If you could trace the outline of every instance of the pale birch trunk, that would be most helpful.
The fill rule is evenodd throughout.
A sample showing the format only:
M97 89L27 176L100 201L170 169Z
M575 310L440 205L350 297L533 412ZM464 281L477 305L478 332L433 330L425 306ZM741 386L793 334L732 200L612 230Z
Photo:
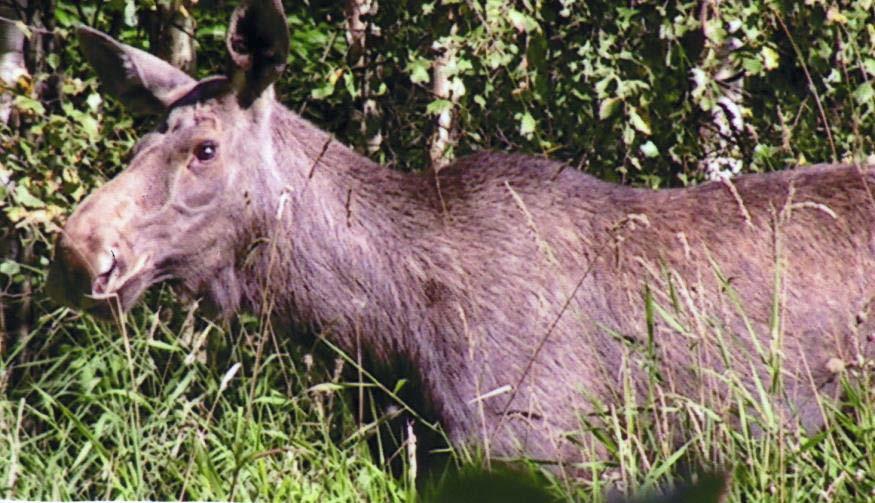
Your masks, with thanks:
M379 77L379 68L373 68L374 62L368 59L368 35L379 36L379 29L364 18L377 14L378 4L376 0L347 0L345 10L347 29L347 41L349 45L349 51L348 60L351 67L359 72L362 80L361 87L362 108L359 119L360 133L364 139L366 152L370 155L377 153L381 149L383 138L381 129L382 114L378 104L372 94L372 82L375 77Z
M150 48L152 53L191 75L195 73L197 61L197 47L195 38L196 24L190 10L195 2L191 0L172 0L159 3L158 8L149 18L147 22L150 39Z
M709 179L716 180L728 178L739 174L742 167L742 155L737 141L744 132L745 127L744 118L742 114L743 100L744 73L731 59L732 53L742 46L741 40L733 34L741 27L728 24L723 28L728 34L721 40L716 37L709 28L708 24L720 19L720 0L706 0L702 6L700 18L705 37L705 58L715 58L717 64L707 65L707 77L716 82L719 92L710 111L713 128L702 128L700 134L705 155L700 164L700 168L704 171Z
M8 124L12 117L13 109L13 94L10 90L17 86L20 79L29 77L25 61L25 46L26 38L17 21L18 17L14 8L4 6L0 11L0 123Z
M459 92L453 84L453 80L455 76L455 63L457 52L456 44L453 39L457 32L457 25L452 24L450 35L434 43L433 48L438 52L438 56L433 65L432 93L434 99L444 100L452 104L442 109L435 119L435 129L430 141L430 156L431 164L434 169L439 169L449 163L452 159L456 136L454 127L455 121L456 107L459 97Z

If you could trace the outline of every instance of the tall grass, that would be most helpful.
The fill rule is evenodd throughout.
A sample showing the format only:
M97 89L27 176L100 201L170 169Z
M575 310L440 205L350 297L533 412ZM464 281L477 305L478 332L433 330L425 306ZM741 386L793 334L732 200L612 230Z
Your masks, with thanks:
M583 418L581 430L594 438L584 464L591 476L567 492L583 500L618 490L627 494L661 492L696 478L700 473L720 473L727 478L729 501L875 501L875 425L872 362L865 360L846 362L834 369L840 392L834 395L819 391L811 381L811 398L825 423L823 427L807 429L785 411L785 381L790 373L782 354L783 330L781 320L783 309L782 268L775 267L773 303L765 334L757 333L739 297L716 263L710 265L722 294L704 304L693 299L695 292L705 291L701 281L693 288L672 271L660 271L651 278L658 288L644 290L647 344L629 348L620 368L627 369L632 358L645 359L644 367L652 369L647 384L636 386L627 371L621 395L614 405L603 405L601 414ZM743 322L747 333L732 333L721 303ZM675 380L691 379L700 384L691 392L678 391ZM710 346L720 356L716 365L703 365ZM747 349L737 343L740 338L751 341ZM656 350L654 339L663 344Z
M254 377L255 345L251 339L258 333L244 323L232 334L191 316L166 320L162 314L141 306L128 316L124 330L61 309L45 313L33 331L4 362L6 384L0 408L0 497L34 499L156 499L320 501L392 501L408 499L410 489L403 478L397 479L372 460L365 441L344 441L358 428L340 390L344 383L328 369L321 369L308 355L267 351ZM209 343L218 348L211 361L204 357Z
M319 348L289 342L289 334L272 331L247 316L228 328L201 319L194 310L183 312L148 308L174 304L168 292L159 291L128 315L123 324L103 323L42 301L39 322L3 359L0 404L0 497L31 499L153 499L321 501L410 501L418 498L411 438L403 424L397 432L398 446L368 443L378 429L396 428L381 410L361 411L352 405L351 395L392 392L395 383L373 383L364 372L340 372L355 359L334 352L335 358L313 357ZM875 411L870 372L841 372L844 399L817 398L827 420L824 428L810 433L779 420L770 382L758 382L753 390L741 385L741 376L726 371L717 376L726 392L709 397L707 389L695 397L675 392L662 375L653 347L630 348L626 358L653 358L654 376L644 389L627 380L616 403L603 406L601 414L580 419L584 462L573 468L588 475L577 479L568 472L552 471L542 474L549 493L562 501L598 501L617 494L646 494L669 489L705 470L721 472L730 480L728 501L875 501ZM649 338L658 338L660 328L723 340L725 336L709 314L683 301L683 285L672 283L669 288L644 295ZM759 357L779 368L782 361L763 348ZM389 469L390 460L401 465L400 473Z

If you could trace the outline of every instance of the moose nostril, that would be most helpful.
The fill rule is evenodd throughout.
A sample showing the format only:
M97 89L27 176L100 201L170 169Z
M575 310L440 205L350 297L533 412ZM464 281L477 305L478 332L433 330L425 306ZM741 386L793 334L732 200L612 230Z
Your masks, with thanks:
M115 250L111 249L109 251L101 256L98 264L97 273L97 277L108 277L116 268L118 262L116 256Z
M98 264L97 273L92 285L93 293L98 294L104 293L112 275L118 269L118 261L114 250L110 249L107 253L100 257Z

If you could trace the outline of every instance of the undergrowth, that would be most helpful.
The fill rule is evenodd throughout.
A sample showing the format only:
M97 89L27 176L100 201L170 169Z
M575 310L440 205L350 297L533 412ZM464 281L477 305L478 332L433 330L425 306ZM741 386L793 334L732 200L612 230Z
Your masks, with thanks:
M392 383L372 383L363 373L342 371L346 355L319 358L318 337L312 346L300 347L288 333L272 332L246 316L226 328L200 318L192 307L187 313L146 307L174 302L167 291L159 291L128 315L124 323L104 323L43 301L38 323L3 359L3 393L0 397L0 497L17 499L256 500L293 501L414 501L425 480L439 479L440 474L416 473L408 427L379 420L383 411L359 411L350 397L392 389ZM875 411L868 373L850 379L843 375L844 400L821 399L827 426L809 434L771 416L770 394L762 387L760 394L731 383L723 402L736 411L731 419L711 402L673 394L655 379L644 396L628 385L622 403L607 407L598 418L581 418L581 431L596 449L589 453L583 445L585 462L574 467L583 479L557 469L536 475L548 493L563 501L598 501L624 494L657 494L679 487L703 473L717 473L729 481L728 501L859 501L875 499ZM400 447L375 443L377 430L395 428ZM681 324L650 298L649 314L677 326ZM535 467L519 463L515 470L538 471ZM609 455L598 459L595 450ZM471 461L456 457L456 464Z
M162 313L142 306L129 315L122 331L118 325L100 323L62 308L46 312L33 330L4 361L5 388L0 405L0 497L29 499L228 500L323 501L392 501L408 499L410 488L374 462L364 441L346 441L358 428L340 390L344 384L306 354L293 355L272 349L255 367L258 333L244 322L233 333L191 316L166 320Z

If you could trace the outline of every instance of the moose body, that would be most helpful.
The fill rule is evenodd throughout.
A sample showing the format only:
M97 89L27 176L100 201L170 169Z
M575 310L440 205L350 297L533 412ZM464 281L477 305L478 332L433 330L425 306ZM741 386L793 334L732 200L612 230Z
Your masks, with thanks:
M580 430L581 419L620 401L626 384L645 390L657 361L665 387L681 395L725 397L729 372L750 389L770 376L764 351L782 356L784 385L774 391L784 420L815 426L821 422L814 392L836 388L836 361L852 365L868 352L866 312L873 294L872 171L867 167L822 165L687 188L655 191L608 184L549 160L487 152L466 157L438 171L403 173L379 166L279 104L270 86L285 62L288 36L279 1L254 1L236 11L229 32L232 74L198 82L151 56L86 28L80 32L83 48L112 93L136 109L166 113L162 126L139 142L129 168L86 199L68 221L58 245L49 280L56 298L105 315L109 303L128 309L150 284L171 279L226 317L240 311L269 312L279 325L308 324L352 355L362 349L381 365L403 362L414 373L424 400L455 442L481 444L491 455L559 460L579 459L579 449L567 434ZM652 305L678 316L674 323L651 314ZM712 330L724 335L719 344L707 336Z

